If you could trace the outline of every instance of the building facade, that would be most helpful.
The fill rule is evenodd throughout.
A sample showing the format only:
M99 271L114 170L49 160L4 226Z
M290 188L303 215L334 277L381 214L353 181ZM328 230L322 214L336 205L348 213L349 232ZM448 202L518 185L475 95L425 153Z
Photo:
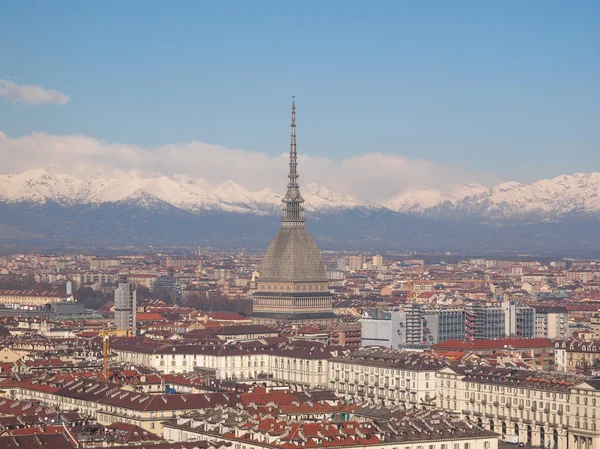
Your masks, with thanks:
M509 369L485 370L470 370L457 366L447 366L437 372L438 404L443 409L460 414L465 419L482 428L493 431L507 441L515 441L530 446L555 449L597 449L600 445L600 433L597 421L598 405L600 405L600 382L596 380L584 380L574 381L567 378L545 378L542 372L513 372Z
M115 325L117 330L128 332L134 334L136 330L136 315L137 311L136 300L136 292L133 284L129 283L127 277L120 277L118 288L117 288L114 295L115 299Z

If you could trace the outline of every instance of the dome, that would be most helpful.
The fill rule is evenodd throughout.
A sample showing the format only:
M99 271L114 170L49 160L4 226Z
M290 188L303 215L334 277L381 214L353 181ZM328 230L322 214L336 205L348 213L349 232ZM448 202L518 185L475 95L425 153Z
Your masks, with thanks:
M283 226L277 233L267 250L261 265L259 281L304 282L327 281L324 266L319 249L307 230L304 226Z

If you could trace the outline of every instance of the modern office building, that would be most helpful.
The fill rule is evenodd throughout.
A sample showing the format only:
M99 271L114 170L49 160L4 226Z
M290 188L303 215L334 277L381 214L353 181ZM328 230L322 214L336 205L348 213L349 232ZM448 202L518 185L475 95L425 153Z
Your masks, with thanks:
M489 340L510 337L531 338L535 338L535 310L533 307L518 305L511 301L506 301L499 305L495 305L491 306L484 303L470 303L465 307L466 339L471 340Z
M461 308L450 308L448 309L429 309L424 312L424 343L429 344L434 344L448 340L457 339L465 339L465 310Z

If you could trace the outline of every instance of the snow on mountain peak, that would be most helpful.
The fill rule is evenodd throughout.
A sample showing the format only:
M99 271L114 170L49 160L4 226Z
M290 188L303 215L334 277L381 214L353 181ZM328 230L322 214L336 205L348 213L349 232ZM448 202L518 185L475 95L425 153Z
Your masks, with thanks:
M564 175L527 184L516 182L504 182L490 189L478 184L455 185L444 191L432 188L406 190L387 201L383 206L366 202L354 196L334 192L321 185L313 183L302 186L301 190L307 211L330 211L359 208L378 209L385 207L394 211L442 219L473 218L486 222L497 221L526 220L530 221L551 220L572 214L600 216L600 173L579 173L572 175ZM96 204L126 202L134 203L142 207L151 207L155 204L166 204L193 213L204 211L223 211L241 213L270 214L280 209L282 195L267 189L252 192L230 180L213 186L203 179L196 179L185 176L144 178L132 175L119 178L94 177L80 179L68 174L56 174L44 169L40 169L12 175L0 175L0 202L14 203L18 202L37 203L54 202L67 206L82 204Z
M271 213L281 207L282 195L277 194L268 189L253 192L229 180L220 184L210 185L205 180L186 177L173 177L141 178L134 176L118 178L93 178L82 180L67 174L53 174L41 168L16 175L0 175L0 202L22 202L43 203L51 201L64 205L113 203L120 202L135 202L144 207L149 207L152 202L162 202L187 211L196 212L204 210L225 211L241 213ZM308 210L355 207L365 204L355 197L337 194L317 184L305 188Z
M403 192L391 199L387 201L384 205L392 210L407 213L411 213L420 212L428 208L433 207L448 201L452 203L471 195L475 195L487 191L486 187L479 184L468 184L464 185L453 185L446 193L438 189L410 189Z

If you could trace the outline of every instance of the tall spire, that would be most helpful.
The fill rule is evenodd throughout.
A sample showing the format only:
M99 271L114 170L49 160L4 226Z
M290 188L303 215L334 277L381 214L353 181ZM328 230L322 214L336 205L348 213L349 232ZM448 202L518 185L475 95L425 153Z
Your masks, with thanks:
M294 96L291 111L291 131L290 154L288 181L287 191L285 196L282 200L284 205L283 208L282 221L284 225L303 225L304 221L304 211L303 206L304 200L301 195L299 190L297 168L296 135L296 112Z
M290 154L290 163L289 161L290 171L288 177L289 179L288 188L298 188L297 179L298 178L297 171L297 163L296 140L296 123L295 100L293 96L293 99L291 113L291 131Z

